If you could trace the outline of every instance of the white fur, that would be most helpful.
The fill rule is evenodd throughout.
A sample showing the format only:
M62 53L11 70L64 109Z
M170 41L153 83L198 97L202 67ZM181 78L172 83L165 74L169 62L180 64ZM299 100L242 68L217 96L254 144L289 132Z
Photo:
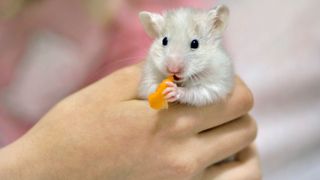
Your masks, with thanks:
M206 105L223 99L232 91L234 82L234 75L232 63L227 54L222 47L221 42L221 35L227 23L228 12L228 8L224 6L219 6L208 11L193 9L183 8L166 12L162 15L143 12L143 15L140 14L141 20L147 32L156 38L150 49L144 69L144 74L140 86L140 97L145 98L156 89L159 83L169 75L166 69L166 66L176 60L168 57L179 57L179 60L183 59L183 64L184 70L182 74L184 80L178 87L182 92L179 96L178 102L191 105L200 106ZM190 49L190 44L193 39L199 40L199 48L195 49ZM168 37L168 45L163 47L162 43L163 37ZM147 18L148 15L154 17L159 21L152 21L152 18ZM157 29L150 29L150 27L157 27ZM163 19L163 21L158 20Z

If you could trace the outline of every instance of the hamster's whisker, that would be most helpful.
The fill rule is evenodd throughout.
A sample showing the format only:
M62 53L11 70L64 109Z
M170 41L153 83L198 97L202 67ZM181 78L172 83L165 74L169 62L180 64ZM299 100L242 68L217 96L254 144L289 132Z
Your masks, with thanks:
M193 74L190 76L190 80L193 82L196 82L200 80L199 76L197 74Z

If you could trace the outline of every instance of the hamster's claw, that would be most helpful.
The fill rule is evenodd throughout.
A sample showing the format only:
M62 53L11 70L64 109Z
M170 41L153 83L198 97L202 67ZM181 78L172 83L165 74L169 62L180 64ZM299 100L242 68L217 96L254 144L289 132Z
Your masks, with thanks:
M179 100L180 97L182 93L182 90L178 87L176 85L173 87L168 87L164 90L163 94L165 95L165 99L169 102L174 102L178 100Z
M169 87L176 87L177 89L177 85L175 83L171 82L166 82L166 85Z

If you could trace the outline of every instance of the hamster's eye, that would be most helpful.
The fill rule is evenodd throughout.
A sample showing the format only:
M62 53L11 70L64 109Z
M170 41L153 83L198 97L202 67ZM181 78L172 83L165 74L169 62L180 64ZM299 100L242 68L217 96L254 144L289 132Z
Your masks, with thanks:
M198 40L194 39L195 40L192 40L190 47L193 49L197 49L199 47L199 43Z
M163 46L166 46L168 43L168 38L166 37L164 37L162 41Z

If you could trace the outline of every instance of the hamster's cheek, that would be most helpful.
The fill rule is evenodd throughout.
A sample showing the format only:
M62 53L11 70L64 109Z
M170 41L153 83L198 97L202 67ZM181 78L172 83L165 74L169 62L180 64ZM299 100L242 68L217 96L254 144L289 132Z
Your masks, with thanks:
M156 60L155 59L155 63L157 67L162 73L166 74L167 73L166 70L165 63L162 57L160 60L160 58Z

